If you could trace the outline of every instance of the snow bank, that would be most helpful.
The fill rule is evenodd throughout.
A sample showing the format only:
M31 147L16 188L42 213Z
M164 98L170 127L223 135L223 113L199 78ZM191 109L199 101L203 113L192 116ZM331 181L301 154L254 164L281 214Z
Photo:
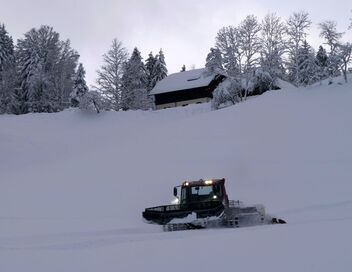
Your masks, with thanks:
M113 112L93 115L71 110L56 114L30 114L22 116L0 116L0 270L13 272L32 271L175 271L183 270L212 271L222 269L244 271L349 271L352 265L350 250L352 221L352 125L351 103L352 99L352 85L333 84L299 89L291 88L266 93L260 97L211 113L209 104L154 112ZM185 180L216 178L227 178L226 184L229 197L251 203L263 203L267 211L288 221L287 225L231 229L162 233L160 227L143 223L141 213L146 207L169 203L173 186Z

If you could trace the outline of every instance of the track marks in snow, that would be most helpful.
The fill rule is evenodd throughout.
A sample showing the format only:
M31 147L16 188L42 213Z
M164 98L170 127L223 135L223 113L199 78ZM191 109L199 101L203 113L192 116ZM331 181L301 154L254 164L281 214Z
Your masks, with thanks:
M192 237L205 235L206 231L181 232L165 233L159 227L155 226L155 228L140 229L134 228L126 229L104 230L106 231L77 232L41 235L20 237L0 238L0 251L3 250L7 251L12 250L86 250L112 246L124 243L138 243L146 241L181 239L187 236L191 235Z

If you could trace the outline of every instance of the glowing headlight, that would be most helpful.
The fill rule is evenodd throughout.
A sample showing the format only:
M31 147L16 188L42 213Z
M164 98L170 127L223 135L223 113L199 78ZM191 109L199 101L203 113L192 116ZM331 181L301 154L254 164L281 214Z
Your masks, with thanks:
M180 203L180 202L179 198L175 197L171 202L171 204L176 205Z
M214 183L213 182L212 180L206 180L205 183L206 185L210 185Z
M217 196L215 195L214 194L213 199L217 199Z
M187 182L183 185L188 186L189 186L189 182Z

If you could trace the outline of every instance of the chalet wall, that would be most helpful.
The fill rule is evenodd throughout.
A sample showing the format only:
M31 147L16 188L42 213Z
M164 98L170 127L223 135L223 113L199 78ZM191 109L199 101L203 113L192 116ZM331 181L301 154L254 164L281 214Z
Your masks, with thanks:
M164 109L169 108L179 107L186 106L190 104L196 104L207 103L211 101L211 98L205 97L207 98L201 98L189 100L182 101L170 103L164 104L156 105L156 110Z

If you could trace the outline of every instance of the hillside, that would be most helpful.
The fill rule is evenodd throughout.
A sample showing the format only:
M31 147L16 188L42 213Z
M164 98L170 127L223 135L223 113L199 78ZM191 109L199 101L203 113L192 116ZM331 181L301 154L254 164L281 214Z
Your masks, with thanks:
M350 271L352 266L351 254L352 204L352 83L343 85L334 84L299 89L291 88L270 92L235 106L212 112L208 104L153 112L111 112L95 115L72 110L54 114L29 114L22 116L0 115L0 271L22 272L27 271L45 272L80 271L215 271L226 269L237 271ZM147 207L170 202L173 186L185 180L225 177L229 197L251 203L263 203L268 211L288 221L288 225L275 225L247 228L163 233L160 227L144 224L140 213Z

